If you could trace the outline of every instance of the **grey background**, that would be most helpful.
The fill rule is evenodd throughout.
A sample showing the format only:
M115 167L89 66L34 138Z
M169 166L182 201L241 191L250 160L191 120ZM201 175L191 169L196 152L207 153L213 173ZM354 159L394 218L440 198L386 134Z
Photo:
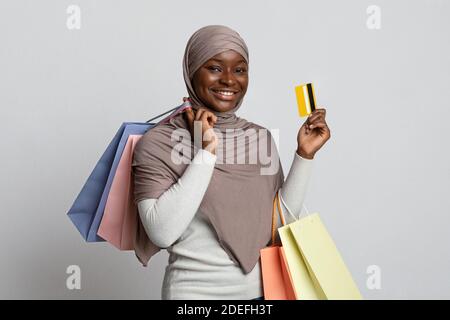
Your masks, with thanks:
M104 0L38 1L0 1L0 110L1 120L0 211L0 298L48 299L111 298L158 299L167 255L164 251L152 259L149 268L143 268L131 252L120 252L107 243L86 244L65 214L122 121L141 121L178 104L186 93L182 76L181 61L186 42L194 31L207 24L225 24L237 30L246 41L250 50L250 87L238 115L267 127L281 129L280 153L285 174L289 169L296 145L297 130L304 121L297 116L293 86L303 82L314 82L319 105L327 109L327 121L332 133L331 140L318 152L305 204L309 210L319 212L342 254L364 297L370 299L450 298L449 171L450 156L446 124L449 116L450 76L450 1L228 1L224 4L211 1L108 1ZM73 264L79 265L82 271L81 290L67 290L66 285L66 267ZM381 30L368 30L366 8L373 3L381 7ZM66 9L71 3L81 7L81 30L68 30ZM370 264L381 267L381 290L369 290L366 284Z

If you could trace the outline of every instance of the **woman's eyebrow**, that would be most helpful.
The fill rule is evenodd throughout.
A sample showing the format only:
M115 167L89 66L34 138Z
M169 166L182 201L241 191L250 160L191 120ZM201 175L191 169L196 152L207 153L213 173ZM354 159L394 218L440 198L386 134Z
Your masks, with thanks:
M214 58L213 58L209 60L214 61L221 63L223 63L223 60L218 59ZM235 64L245 63L247 62L243 59L242 59L240 60Z

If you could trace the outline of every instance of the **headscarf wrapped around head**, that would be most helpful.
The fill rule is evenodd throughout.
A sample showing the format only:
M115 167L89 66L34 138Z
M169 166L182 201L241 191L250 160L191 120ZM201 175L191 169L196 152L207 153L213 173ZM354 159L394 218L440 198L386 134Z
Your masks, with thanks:
M199 29L190 38L186 46L183 62L183 73L184 79L189 95L194 107L203 106L201 99L197 95L193 87L192 80L195 73L202 65L214 56L227 51L232 50L240 54L249 65L249 54L248 49L244 41L238 33L228 27L220 25L210 25ZM222 115L233 114L241 105L243 100L242 98L232 110L225 112L213 112L217 115Z
M242 98L232 110L223 113L214 111L218 119L213 128L218 134L217 160L212 176L197 213L203 215L216 233L218 241L230 258L246 273L250 272L258 262L260 250L269 244L271 239L272 207L274 196L285 180L275 144L269 131L265 130L265 135L258 135L259 131L265 128L236 116L235 111L242 105ZM140 139L135 148L132 166L134 175L134 194L136 203L145 199L157 199L181 177L195 154L195 147L190 138L179 141L171 139L174 130L183 129L187 132L189 127L182 113L166 123L157 126L150 130ZM249 63L248 50L244 41L237 32L225 26L211 25L197 30L188 41L183 60L183 70L185 83L194 109L204 105L193 89L192 80L194 74L204 63L218 54L230 50L236 51ZM135 251L140 261L145 264L158 249L150 241L140 223ZM279 168L269 174L262 174L263 168L267 167L267 163L262 163L260 156L255 163L236 163L235 159L249 159L254 147L268 149L271 160ZM185 161L174 162L171 157L173 149L181 144L190 151L183 155ZM258 134L247 140L254 131ZM235 141L241 141L241 145L236 145ZM229 154L228 145L233 148Z

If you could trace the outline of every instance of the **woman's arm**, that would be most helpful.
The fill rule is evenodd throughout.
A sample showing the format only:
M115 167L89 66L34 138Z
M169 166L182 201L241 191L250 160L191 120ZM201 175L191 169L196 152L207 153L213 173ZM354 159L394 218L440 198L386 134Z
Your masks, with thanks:
M289 174L280 190L280 194L282 201L282 207L287 224L296 220L287 211L287 209L298 218L300 213L306 192L312 167L312 163L314 156L317 152L331 137L331 133L325 120L326 112L325 108L316 108L308 117L308 118L299 129L297 137L297 150Z
M296 221L292 218L287 209L298 218L300 214L305 197L312 169L313 159L307 159L300 156L299 154L295 153L293 161L287 177L280 189L280 198L281 206L286 224ZM278 227L280 227L282 223L278 220Z
M151 241L160 248L166 248L170 246L182 235L195 215L206 191L212 176L217 156L203 149L200 149L177 182L174 184L157 199L147 199L141 200L138 204L139 215L148 236Z

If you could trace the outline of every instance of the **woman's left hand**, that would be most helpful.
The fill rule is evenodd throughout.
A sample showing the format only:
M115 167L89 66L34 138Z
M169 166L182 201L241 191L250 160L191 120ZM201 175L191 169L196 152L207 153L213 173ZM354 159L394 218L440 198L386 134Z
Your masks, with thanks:
M325 143L331 136L330 131L325 120L326 112L325 108L318 108L311 113L301 127L298 133L297 140L298 143L297 152L301 157L309 159L313 159L315 154Z

